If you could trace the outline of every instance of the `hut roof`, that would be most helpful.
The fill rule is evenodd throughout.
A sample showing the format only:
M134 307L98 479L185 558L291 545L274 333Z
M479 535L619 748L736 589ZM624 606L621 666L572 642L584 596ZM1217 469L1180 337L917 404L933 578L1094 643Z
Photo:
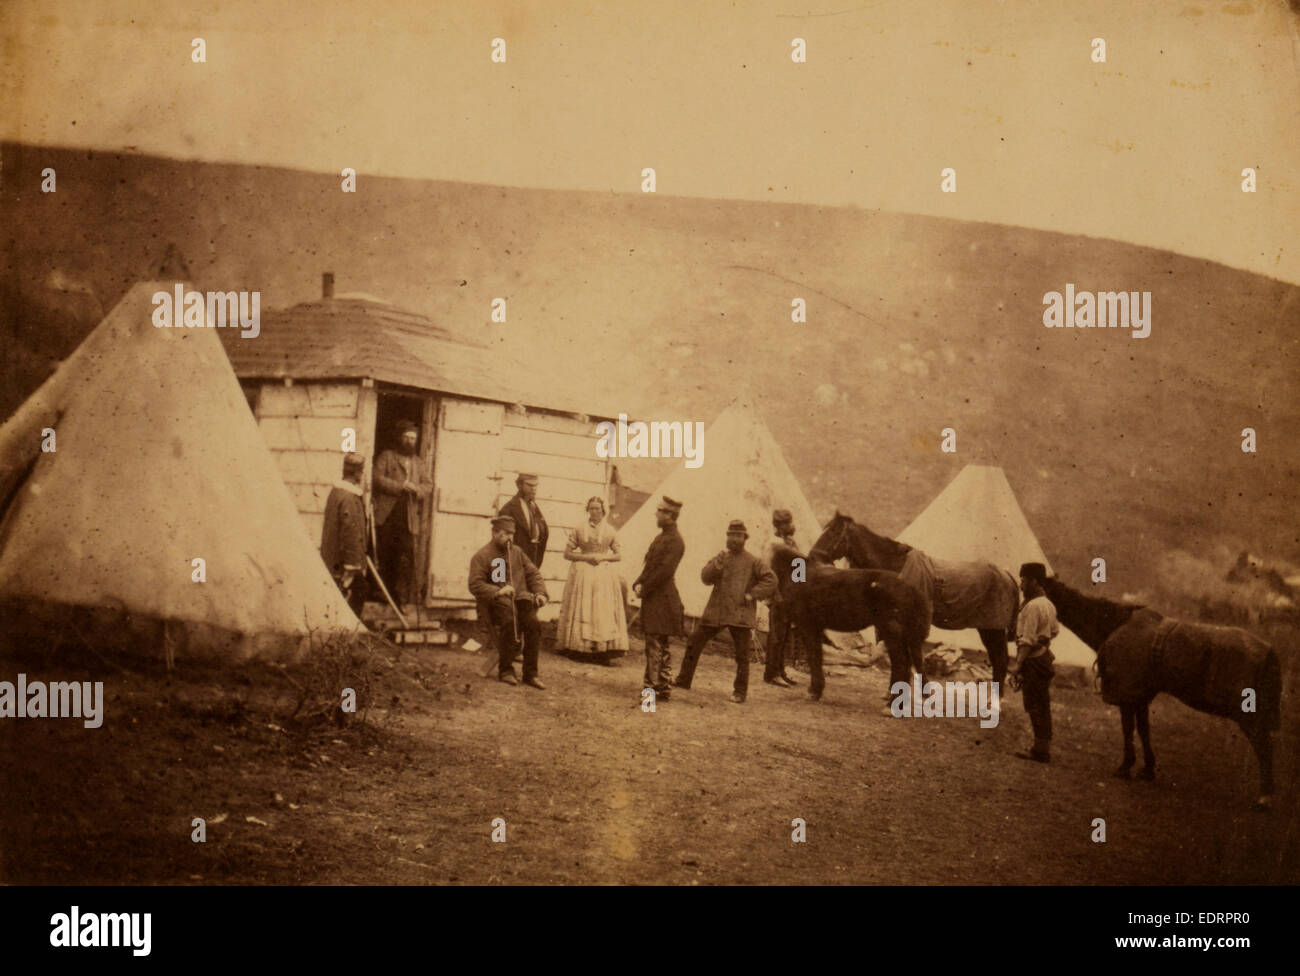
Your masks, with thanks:
M481 338L458 335L422 315L370 296L357 294L326 298L261 313L260 332L255 338L242 338L238 329L219 330L236 375L243 378L326 380L369 378L381 382L499 402L598 416L616 416L618 412L593 410L594 405L573 395L555 394L542 388L523 364L515 360L503 341L496 345Z

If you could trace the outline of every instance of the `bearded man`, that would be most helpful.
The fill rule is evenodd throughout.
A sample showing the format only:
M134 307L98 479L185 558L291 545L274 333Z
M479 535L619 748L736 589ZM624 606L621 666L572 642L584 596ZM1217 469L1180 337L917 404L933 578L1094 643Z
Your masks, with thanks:
M397 449L386 450L376 459L372 476L380 575L396 601L404 606L414 601L412 582L414 576L415 542L421 521L421 505L430 493L430 487L425 479L417 453L418 429L414 423L404 419L398 425L399 444Z

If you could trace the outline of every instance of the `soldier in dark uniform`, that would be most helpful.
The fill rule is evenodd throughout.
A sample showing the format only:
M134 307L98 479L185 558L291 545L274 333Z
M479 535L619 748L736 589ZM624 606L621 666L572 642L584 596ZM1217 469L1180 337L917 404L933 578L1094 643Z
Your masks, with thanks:
M684 543L676 526L682 503L665 496L656 511L657 524L661 531L646 552L643 570L633 585L633 590L642 601L641 620L645 640L646 666L643 682L643 688L653 688L658 700L668 700L671 663L670 637L685 635L683 607L674 579L676 569L684 553Z
M364 469L364 457L350 452L343 459L343 480L332 487L325 506L320 552L326 565L348 604L359 619L367 594L367 586L365 565L367 529L361 482Z

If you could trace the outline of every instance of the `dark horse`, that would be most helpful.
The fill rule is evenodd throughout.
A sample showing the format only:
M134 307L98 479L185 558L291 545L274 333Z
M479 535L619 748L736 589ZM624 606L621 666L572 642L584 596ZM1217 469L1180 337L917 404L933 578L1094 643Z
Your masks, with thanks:
M1136 760L1132 740L1135 723L1143 745L1144 763L1141 778L1154 779L1155 759L1151 746L1148 707L1156 695L1166 691L1197 710L1235 720L1252 745L1259 761L1261 780L1260 807L1270 806L1273 788L1271 731L1280 729L1281 670L1278 656L1266 642L1238 628L1176 621L1145 607L1085 596L1050 578L1044 589L1057 610L1058 619L1097 652L1103 700L1121 709L1124 757L1114 775L1127 779ZM1254 710L1244 710L1247 689L1253 689Z
M777 577L781 599L801 641L807 646L811 676L810 698L821 699L825 684L821 635L823 629L847 632L874 626L879 637L885 642L891 661L891 688L896 681L908 682L913 666L925 684L922 668L922 646L929 630L929 617L919 591L901 581L895 573L870 570L842 570L808 561L802 581L797 581L795 560L802 557L794 549L776 545L770 564Z
M1008 661L1008 633L1013 632L1019 607L1018 582L1007 572L990 563L938 561L907 545L876 534L838 511L810 552L812 558L828 563L845 556L853 567L890 571L919 590L929 608L928 615L936 627L957 630L975 627L988 653L995 681L1002 682L1005 678Z

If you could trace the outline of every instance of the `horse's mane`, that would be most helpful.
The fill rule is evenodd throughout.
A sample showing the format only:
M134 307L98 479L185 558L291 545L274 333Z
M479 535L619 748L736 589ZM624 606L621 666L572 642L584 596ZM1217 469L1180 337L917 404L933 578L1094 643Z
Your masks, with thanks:
M810 559L814 559L824 563L832 562L827 551L822 546L823 541L834 527L838 524L842 517L837 510L835 516L822 528L818 537L814 542L808 554Z
M834 516L826 526L810 553L812 558L825 562L829 562L827 549L822 547L821 541L834 530L843 527L850 544L846 547L849 551L845 553L855 565L851 552L853 542L865 546L872 556L866 563L900 563L913 548L909 545L875 533L866 526L856 522L851 515L842 513L837 510ZM896 569L897 567L883 566L877 568Z
M1046 580L1044 587L1045 594L1055 607L1059 621L1073 631L1095 652L1117 628L1128 622L1135 612L1144 609L1144 605L1124 603L1105 598L1088 596L1073 589L1055 577Z
M912 550L911 546L875 532L863 524L857 522L850 516L837 513L837 517L847 521L851 539L856 532L859 543L864 542L877 557L889 556L884 561L903 560ZM879 568L892 568L886 565Z

